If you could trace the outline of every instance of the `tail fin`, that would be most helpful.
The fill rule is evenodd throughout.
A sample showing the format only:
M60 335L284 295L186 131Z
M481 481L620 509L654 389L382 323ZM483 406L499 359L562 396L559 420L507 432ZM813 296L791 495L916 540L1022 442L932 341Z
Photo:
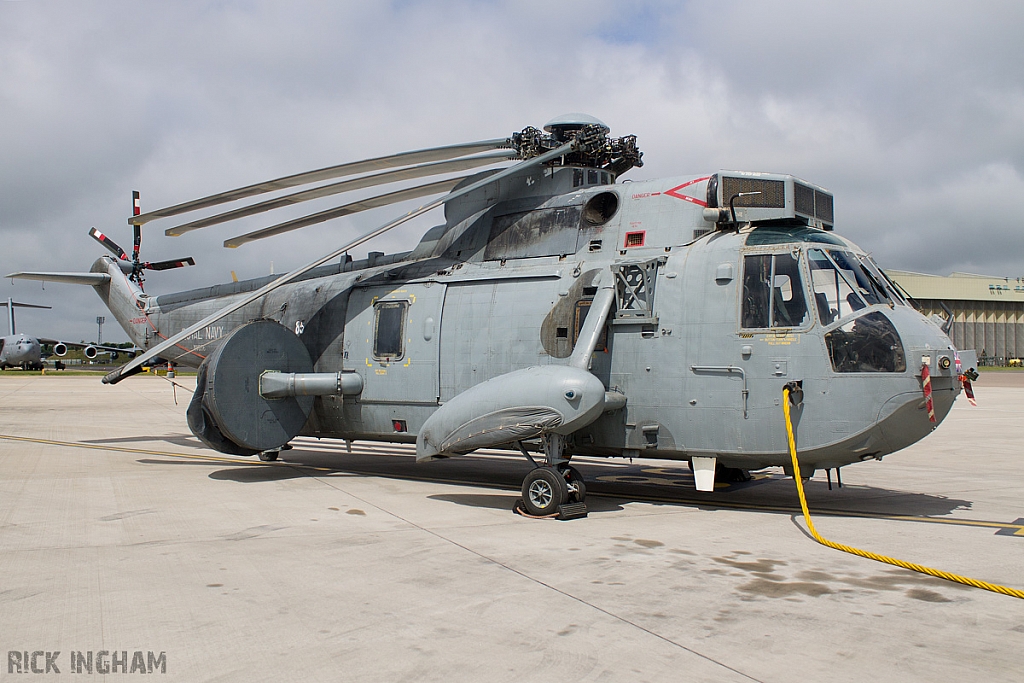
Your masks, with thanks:
M17 302L13 301L13 299L9 297L6 302L0 302L0 306L5 306L8 311L8 321L9 335L15 335L16 333L15 317L14 312L15 307L49 309L53 307L43 305L39 305Z
M5 277L12 278L86 285L92 286L125 331L137 346L144 346L146 339L146 326L131 322L137 320L145 294L134 283L130 282L117 262L108 256L104 256L95 261L90 272L19 272L10 274Z

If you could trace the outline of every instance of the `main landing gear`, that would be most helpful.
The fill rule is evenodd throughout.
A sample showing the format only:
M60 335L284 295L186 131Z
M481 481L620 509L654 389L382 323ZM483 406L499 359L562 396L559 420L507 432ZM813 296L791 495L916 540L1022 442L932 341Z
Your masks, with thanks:
M565 437L555 434L550 434L543 437L546 465L540 466L519 441L517 445L523 454L535 466L524 480L522 487L522 506L530 516L539 517L557 516L561 520L587 516L587 510L585 502L586 490L584 481L578 470L571 466L565 452Z
M260 460L264 462L273 462L278 460L280 452L293 449L293 447L289 444L285 444L279 448L261 451L257 454Z

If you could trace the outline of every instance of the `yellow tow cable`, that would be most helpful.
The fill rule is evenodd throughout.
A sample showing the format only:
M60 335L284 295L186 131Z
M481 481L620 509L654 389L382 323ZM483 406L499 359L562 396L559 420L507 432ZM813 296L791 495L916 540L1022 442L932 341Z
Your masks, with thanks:
M1024 591L978 580L935 569L918 564L908 562L833 542L821 536L816 530L810 516L801 478L790 414L789 397L790 391L787 386L783 391L783 403L790 455L792 459L794 477L804 518L810 533L817 542L825 546L845 552L946 580L1018 598L1024 599Z

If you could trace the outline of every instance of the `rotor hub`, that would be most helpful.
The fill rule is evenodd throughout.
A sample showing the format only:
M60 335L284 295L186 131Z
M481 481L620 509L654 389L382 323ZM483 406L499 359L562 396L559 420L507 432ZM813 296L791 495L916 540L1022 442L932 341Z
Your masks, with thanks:
M512 135L509 142L522 159L529 159L550 151L570 141L577 141L576 149L572 152L547 163L548 166L580 166L605 170L617 176L634 167L642 167L642 152L636 147L636 136L626 136L619 138L608 138L609 127L599 119L585 114L571 113L554 118L545 125L543 131L530 127Z

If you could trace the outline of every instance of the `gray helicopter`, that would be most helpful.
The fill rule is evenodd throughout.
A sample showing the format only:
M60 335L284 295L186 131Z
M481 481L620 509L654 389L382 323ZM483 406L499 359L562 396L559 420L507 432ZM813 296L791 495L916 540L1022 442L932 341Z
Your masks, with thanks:
M228 239L229 248L375 207L433 194L445 194L290 273L150 297L116 258L100 257L88 273L14 273L12 277L91 284L143 354L103 378L114 384L156 360L198 367L197 388L187 412L189 427L206 445L221 452L273 460L295 436L414 443L419 461L465 454L481 448L516 448L536 465L523 482L523 505L532 516L585 514L585 482L570 462L573 456L654 458L690 462L697 490L710 491L718 478L776 465L790 471L782 392L789 387L802 473L835 468L893 453L923 438L944 418L976 367L974 351L957 351L938 323L920 314L864 250L833 231L833 194L790 175L726 171L635 182L620 177L643 161L634 136L610 138L608 126L588 115L570 114L505 138L409 152L292 175L144 214L137 207L129 223L138 228L151 221L304 185L354 176L170 227L165 234L176 235L315 198L431 175L448 174L443 179L378 195ZM347 252L400 224L443 205L445 219L408 252L353 261ZM450 178L453 173L498 164L502 166Z

